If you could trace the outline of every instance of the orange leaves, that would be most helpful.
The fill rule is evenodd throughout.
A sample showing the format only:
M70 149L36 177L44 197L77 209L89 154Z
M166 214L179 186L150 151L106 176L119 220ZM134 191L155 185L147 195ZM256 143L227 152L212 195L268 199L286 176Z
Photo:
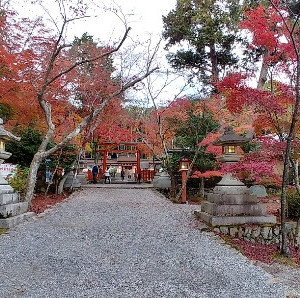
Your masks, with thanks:
M171 102L167 108L163 109L159 112L162 117L164 118L173 119L177 121L179 120L184 121L186 121L188 118L188 113L187 115L188 110L192 108L192 105L190 100L183 98Z

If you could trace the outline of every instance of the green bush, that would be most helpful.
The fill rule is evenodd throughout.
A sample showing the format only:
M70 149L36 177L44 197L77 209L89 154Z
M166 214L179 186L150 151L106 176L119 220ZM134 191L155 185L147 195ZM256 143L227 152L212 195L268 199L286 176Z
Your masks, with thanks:
M22 168L19 166L17 166L16 171L14 176L8 176L7 179L9 183L13 188L16 191L20 193L21 197L22 198L23 198L25 193L26 187L27 178L29 173L29 169L28 167Z
M17 135L21 137L21 141L10 141L6 143L6 151L13 153L11 157L7 161L7 162L20 165L23 167L29 167L33 158L34 154L37 152L40 145L42 141L42 135L39 131L29 127L26 130L14 132Z
M296 190L289 190L287 193L287 214L288 218L292 219L296 219L300 218L300 197Z

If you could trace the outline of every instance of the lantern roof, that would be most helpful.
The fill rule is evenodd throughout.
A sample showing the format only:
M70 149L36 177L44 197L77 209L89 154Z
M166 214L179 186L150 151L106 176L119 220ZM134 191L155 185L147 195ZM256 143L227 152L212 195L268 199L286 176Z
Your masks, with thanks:
M213 144L217 146L228 145L241 145L251 140L250 138L245 137L235 134L233 130L232 126L226 126L225 129L224 134L216 140Z
M179 160L179 162L191 162L191 161L188 157L184 156L182 156Z
M20 141L21 138L16 136L8 131L3 127L3 120L4 119L0 118L0 138L7 140L13 140Z

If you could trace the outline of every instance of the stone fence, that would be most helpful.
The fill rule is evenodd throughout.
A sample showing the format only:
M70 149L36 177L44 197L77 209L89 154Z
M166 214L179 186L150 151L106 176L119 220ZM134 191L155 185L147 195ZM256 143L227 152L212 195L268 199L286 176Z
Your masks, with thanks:
M281 228L280 224L265 224L263 225L252 225L230 226L216 226L212 228L214 232L223 234L242 239L250 242L254 242L264 244L279 244L281 241L280 237L281 233ZM297 230L297 222L286 222L287 230L287 234L290 245L294 245L299 244L300 237L299 228Z

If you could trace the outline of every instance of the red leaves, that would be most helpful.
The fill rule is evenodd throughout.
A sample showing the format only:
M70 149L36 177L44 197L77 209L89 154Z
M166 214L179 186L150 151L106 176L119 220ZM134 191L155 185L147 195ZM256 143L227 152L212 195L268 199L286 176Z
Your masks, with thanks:
M234 113L236 113L241 112L241 111L247 100L247 96L245 93L245 89L247 88L244 81L246 78L245 76L239 73L233 73L225 77L222 81L215 83L219 93L220 92L225 97L228 110Z
M276 244L272 245L267 245L256 243L254 243L247 241L235 238L230 240L231 243L236 246L240 247L241 250L244 255L251 260L256 260L269 264L274 263L273 255L278 251L277 246Z
M248 29L253 35L253 44L259 47L261 46L268 48L269 51L272 52L276 49L278 43L278 39L279 29L278 25L281 21L280 17L279 17L274 9L270 7L266 8L262 5L260 5L255 9L248 10L245 14L246 20L241 23L240 26L243 29Z
M281 181L279 175L275 173L274 164L269 162L257 161L254 160L248 163L241 161L239 163L231 164L224 164L222 167L222 171L232 173L236 175L240 180L247 182L254 182L257 184L279 184Z
M208 133L206 137L197 145L202 146L206 146L211 144L218 139L221 135L220 133Z
M202 173L199 171L195 171L191 177L192 178L207 178L218 177L222 177L223 175L224 174L220 171L213 170L211 171L207 171L203 173Z
M225 78L221 81L216 84L218 91L225 97L226 101L226 105L229 111L236 113L241 112L246 106L253 107L257 113L272 113L280 115L284 114L286 110L282 103L286 103L288 98L286 91L290 91L285 85L277 83L278 89L275 95L267 91L263 91L253 88L247 86L246 82L247 76L237 73L232 73Z
M254 182L258 184L272 184L279 185L281 182L281 177L277 168L279 162L282 160L286 143L277 141L274 137L261 137L255 141L261 146L257 149L245 155L238 163L232 164L226 164L222 166L222 171L227 172L233 173L240 179L246 182Z
M32 211L36 213L37 214L44 212L47 209L68 198L68 195L66 194L65 193L60 195L50 194L45 195L44 193L40 193L35 195L31 203L30 211Z

